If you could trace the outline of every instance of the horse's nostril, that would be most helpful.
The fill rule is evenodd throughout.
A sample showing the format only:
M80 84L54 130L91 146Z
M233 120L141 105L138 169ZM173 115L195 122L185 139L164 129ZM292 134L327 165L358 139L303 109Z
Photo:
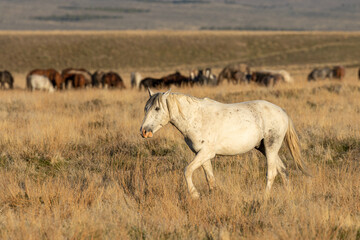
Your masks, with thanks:
M152 136L153 138L153 134L150 130L147 134L147 137L151 138Z
M141 132L142 137L146 138L150 138L154 135L153 134L151 130L148 131L144 129L142 129Z

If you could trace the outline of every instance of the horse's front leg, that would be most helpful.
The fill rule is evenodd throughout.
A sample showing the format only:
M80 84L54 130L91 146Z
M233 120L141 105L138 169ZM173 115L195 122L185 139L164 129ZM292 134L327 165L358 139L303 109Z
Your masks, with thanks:
M193 172L198 168L215 156L216 155L212 152L206 149L201 149L196 155L192 162L185 168L185 177L188 188L189 193L191 194L192 198L196 199L200 196L198 192L193 184L192 179Z
M205 172L205 174L209 187L210 191L214 189L216 187L214 174L213 173L212 165L211 164L211 160L209 160L205 162L202 166Z

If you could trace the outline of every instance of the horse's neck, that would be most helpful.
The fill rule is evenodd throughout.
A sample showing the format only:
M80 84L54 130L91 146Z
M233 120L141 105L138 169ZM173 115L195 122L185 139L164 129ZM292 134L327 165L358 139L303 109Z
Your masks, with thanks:
M198 120L195 116L197 113L194 108L195 108L194 104L200 104L198 103L194 103L194 101L191 97L184 95L172 94L168 96L168 104L170 116L170 123L172 123L184 136L188 136L193 126L193 122L194 120Z

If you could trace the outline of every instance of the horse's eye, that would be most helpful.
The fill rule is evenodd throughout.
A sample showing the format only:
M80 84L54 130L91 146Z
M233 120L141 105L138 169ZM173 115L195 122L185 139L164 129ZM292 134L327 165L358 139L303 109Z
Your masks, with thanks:
M156 107L155 110L158 111L161 109L158 107Z

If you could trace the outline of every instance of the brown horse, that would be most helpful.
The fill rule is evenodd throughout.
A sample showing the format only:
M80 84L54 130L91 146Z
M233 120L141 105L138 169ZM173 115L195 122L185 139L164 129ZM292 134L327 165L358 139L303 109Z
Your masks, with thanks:
M178 86L176 87L180 87L183 85L187 85L189 81L189 78L184 76L180 74L181 73L177 71L173 74L172 74L162 77L161 79L163 83L163 87L164 86L168 88L172 86L173 85Z
M85 88L91 84L87 81L87 80L83 74L70 74L68 73L64 75L66 79L66 86L68 89L68 83L71 83L71 87L76 89L79 88Z
M27 84L27 88L30 89L31 89L30 82L30 76L35 74L37 75L41 75L46 77L51 81L52 85L58 89L62 89L63 87L63 79L59 72L58 72L54 69L34 69L27 74L26 78Z
M66 89L70 81L71 82L73 87L76 85L74 81L75 77L75 75L79 74L83 75L86 82L85 85L87 86L91 84L92 80L92 76L90 73L90 72L83 68L67 68L62 71L61 75L65 84ZM79 78L81 77L76 77Z
M104 74L102 78L102 85L104 88L106 84L108 88L117 88L124 89L126 88L122 79L117 73L113 72L109 72L105 74Z
M0 77L1 89L5 89L5 83L8 84L9 89L13 89L14 78L13 77L9 71L5 70L4 71L0 71Z
M74 78L73 85L74 88L86 88L89 84L87 80L83 74L74 74Z
M340 80L341 81L342 81L345 75L345 68L342 66L334 66L333 69L333 78L336 78Z
M163 85L163 80L161 79L153 78L149 77L142 79L139 86L139 90L141 90L143 87L146 91L146 89L151 88L161 88Z
M234 84L243 83L247 83L246 74L250 72L250 67L246 64L232 64L227 66L219 73L218 78L217 84L219 85L225 79L227 79L228 83L232 82Z
M253 72L251 76L251 81L252 81L260 85L263 85L267 87L273 86L280 82L283 82L284 80L283 76L280 74L273 74L269 72L266 72L260 71L258 72Z

